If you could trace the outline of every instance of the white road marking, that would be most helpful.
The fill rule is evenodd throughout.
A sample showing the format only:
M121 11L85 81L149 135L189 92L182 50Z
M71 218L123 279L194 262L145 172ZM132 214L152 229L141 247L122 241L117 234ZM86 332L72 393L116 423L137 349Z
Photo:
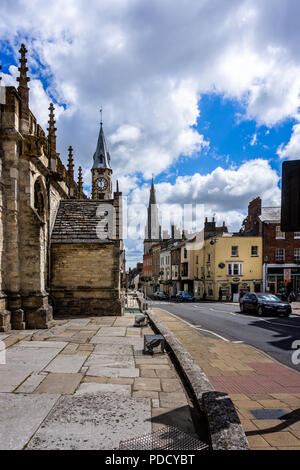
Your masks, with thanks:
M233 344L240 344L244 343L244 341L232 341Z
M191 327L192 329L204 331L212 334L227 342L229 342L231 341L227 339L210 330L207 330L199 327L202 325L198 326L196 326L190 323L178 316L168 311L167 311L170 315L181 321Z
M197 327L193 327L196 329L207 332L216 336L224 341L228 342L232 342L231 341L214 332L210 330L205 329Z

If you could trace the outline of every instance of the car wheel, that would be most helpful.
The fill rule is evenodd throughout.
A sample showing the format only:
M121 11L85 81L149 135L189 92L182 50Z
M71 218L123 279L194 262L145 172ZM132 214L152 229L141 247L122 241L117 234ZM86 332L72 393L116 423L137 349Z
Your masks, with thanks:
M263 308L262 306L259 306L257 312L259 317L260 315L260 317L263 316L264 313Z

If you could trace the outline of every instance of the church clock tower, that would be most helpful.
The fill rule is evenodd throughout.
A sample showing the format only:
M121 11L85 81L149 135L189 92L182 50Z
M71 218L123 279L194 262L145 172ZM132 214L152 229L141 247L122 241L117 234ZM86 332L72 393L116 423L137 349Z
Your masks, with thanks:
M94 163L92 169L92 199L97 200L106 200L112 198L112 170L110 166L110 156L107 148L103 130L103 124L101 119L99 136L98 138L97 147L93 157Z

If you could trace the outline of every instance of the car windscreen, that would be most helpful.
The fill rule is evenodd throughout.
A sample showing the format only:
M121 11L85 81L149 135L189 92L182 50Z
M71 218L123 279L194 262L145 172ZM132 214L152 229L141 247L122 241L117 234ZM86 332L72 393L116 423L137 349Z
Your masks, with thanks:
M269 294L259 294L261 295L257 295L257 296L260 300L271 301L278 301L280 300L277 296Z

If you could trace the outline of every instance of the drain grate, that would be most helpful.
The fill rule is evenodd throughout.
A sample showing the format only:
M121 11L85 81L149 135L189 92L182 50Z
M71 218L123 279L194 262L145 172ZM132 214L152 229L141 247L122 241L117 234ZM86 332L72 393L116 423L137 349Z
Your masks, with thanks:
M250 410L250 411L256 419L260 420L277 419L282 419L287 414L285 410L279 409L258 409L254 410Z
M168 426L156 432L152 433L136 438L121 442L119 448L121 450L209 450L209 446L190 435L172 426Z

